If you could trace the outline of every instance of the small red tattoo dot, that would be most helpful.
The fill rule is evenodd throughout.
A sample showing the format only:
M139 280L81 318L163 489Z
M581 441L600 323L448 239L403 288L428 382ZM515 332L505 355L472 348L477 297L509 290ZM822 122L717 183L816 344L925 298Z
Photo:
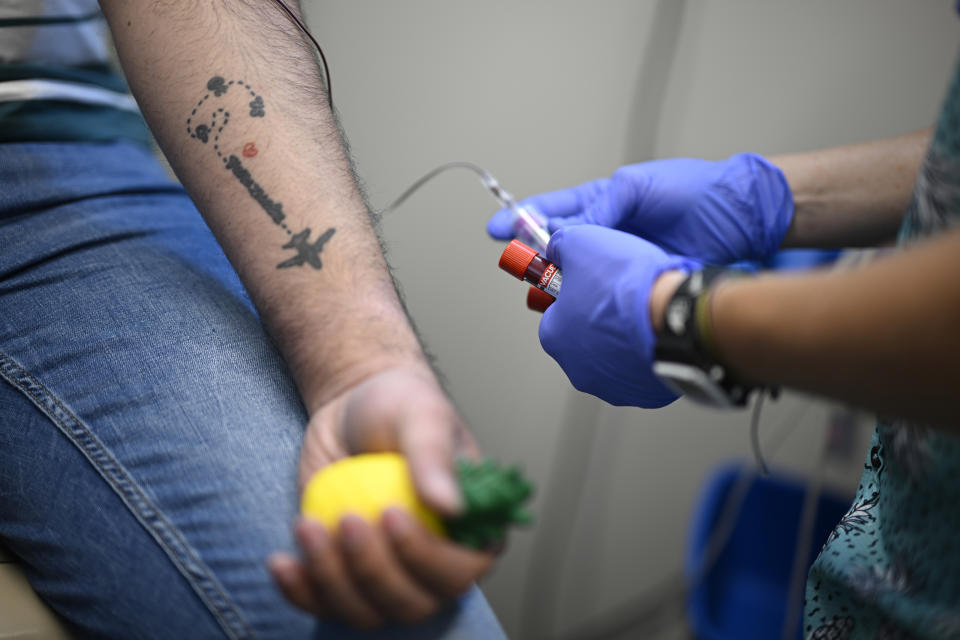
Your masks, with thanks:
M254 142L247 142L243 147L242 152L243 156L248 158L252 158L256 156L259 150L255 146Z

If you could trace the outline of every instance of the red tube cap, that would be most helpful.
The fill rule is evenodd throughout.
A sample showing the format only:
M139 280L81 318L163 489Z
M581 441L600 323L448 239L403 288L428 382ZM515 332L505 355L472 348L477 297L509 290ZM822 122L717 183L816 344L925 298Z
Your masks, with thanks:
M527 300L527 305L528 309L542 313L556 300L552 295L536 287L532 286L528 289Z
M499 261L499 267L512 275L518 279L522 280L529 265L539 253L518 240L512 240L507 246L503 252Z

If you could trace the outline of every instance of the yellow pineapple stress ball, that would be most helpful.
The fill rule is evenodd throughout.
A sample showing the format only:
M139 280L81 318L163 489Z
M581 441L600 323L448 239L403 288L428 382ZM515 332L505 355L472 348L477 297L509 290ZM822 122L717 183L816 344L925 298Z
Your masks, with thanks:
M318 521L331 531L336 530L342 517L348 513L353 513L372 523L377 523L386 508L394 506L404 509L430 531L470 547L481 548L503 541L508 525L529 523L532 519L522 506L532 493L531 486L516 468L502 469L490 460L479 462L462 460L457 462L457 474L464 501L464 510L458 517L444 520L421 501L416 492L406 460L402 455L395 453L373 453L344 458L322 469L311 478L303 493L301 508L303 515Z

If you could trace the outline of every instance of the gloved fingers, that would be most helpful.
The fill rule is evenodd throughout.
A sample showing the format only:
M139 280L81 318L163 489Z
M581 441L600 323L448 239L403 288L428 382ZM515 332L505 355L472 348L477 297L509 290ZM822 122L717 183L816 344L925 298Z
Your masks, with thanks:
M562 270L564 268L565 256L569 251L571 258L581 258L587 265L596 266L597 256L603 256L606 248L602 241L607 239L621 237L626 235L614 230L604 229L599 231L600 235L593 233L594 229L570 225L559 229L552 235L546 251L546 258L555 264ZM579 278L581 274L574 274L573 278Z
M488 220L487 227L487 231L490 236L497 240L507 241L513 239L515 234L515 214L509 209L504 208L498 211Z
M618 260L622 262L632 260L639 256L652 252L656 255L666 257L666 253L654 243L630 233L598 224L585 224L577 226L571 225L562 228L552 235L546 251L546 258L563 270L566 262L575 262L578 268L583 267L584 271L597 271L601 262L613 264ZM569 277L579 278L565 275L565 280Z
M642 229L649 224L645 219L651 213L643 208L649 204L644 201L651 182L649 167L652 163L643 163L619 167L606 183L604 189L579 214L560 219L550 219L550 230L555 230L563 226L582 225L587 224L615 229L643 237L644 233L638 233L638 228Z
M559 348L564 342L563 332L559 326L557 312L554 308L558 305L555 303L547 308L541 318L538 328L538 339L545 353L546 353L557 362L566 373L559 355Z
M564 218L580 214L604 194L610 182L608 178L604 178L586 182L576 186L536 195L524 200L523 204L530 205L548 218Z
M577 186L536 195L523 200L518 204L522 206L534 209L548 219L548 227L551 232L562 226L572 223L583 223L577 221L590 207L603 198L610 180L605 178L587 182ZM487 224L487 230L490 236L499 240L508 240L514 237L515 214L508 209L501 209L493 215Z
M563 268L563 283L556 300L545 312L540 322L538 334L542 347L559 365L575 388L617 406L627 405L651 408L663 406L677 398L652 371L655 338L650 315L650 293L660 274L670 270L692 271L699 268L698 262L666 253L653 243L631 234L597 225L581 225L562 228L554 234L547 249L547 258Z
M598 228L598 225L589 226L579 225L568 225L559 229L552 235L546 251L546 258L563 270L565 262L579 262L585 267L591 267L590 271L594 271L597 266L597 259L603 257L608 248L605 244L606 240L626 237L628 234L607 228ZM632 240L645 246L649 244L644 240L630 236ZM583 274L579 273L572 276L578 280Z
M487 224L487 229L488 233L492 238L504 241L508 241L518 236L518 231L522 224L518 219L518 213L511 209L505 208L496 212L490 219ZM526 210L534 219L539 226L544 226L547 218L540 213L535 207L530 204L530 200L525 200L517 204Z
M616 170L611 178L602 181L601 187L586 197L581 197L581 209L575 213L561 217L550 217L548 225L550 231L555 231L565 226L589 224L633 232L631 228L624 228L624 221L629 218L641 218L644 213L642 209L645 194L647 193L651 178L647 164L627 165Z
M563 258L566 233L566 229L561 228L552 234L546 250L546 254L547 260L557 265L562 271L563 267ZM543 323L541 321L541 328Z
M621 218L619 214L620 209L609 188L600 193L585 207L577 213L562 217L554 217L548 218L548 230L553 233L565 227L591 224L615 229Z

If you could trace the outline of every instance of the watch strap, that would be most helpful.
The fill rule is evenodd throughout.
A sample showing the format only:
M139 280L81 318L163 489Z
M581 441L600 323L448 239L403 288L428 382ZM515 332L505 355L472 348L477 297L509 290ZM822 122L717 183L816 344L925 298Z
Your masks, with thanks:
M694 313L695 317L695 333L696 345L703 353L707 360L718 362L722 361L716 342L713 329L711 304L715 288L708 285L701 294L696 297ZM716 278L711 284L715 283L720 278Z
M740 380L719 358L713 331L710 304L710 290L722 279L747 275L741 271L711 267L690 273L676 290L667 305L662 329L658 333L654 359L661 364L675 363L701 371L701 379L726 397L727 401L723 403L710 403L738 406L744 405L755 386ZM661 370L667 372L667 368L661 365ZM690 383L696 376L691 376ZM711 394L700 394L705 397Z
M658 332L655 356L657 360L687 363L706 367L717 363L713 344L712 325L709 315L709 296L705 295L713 284L723 278L738 274L730 270L714 267L707 267L688 275L673 294L667 304L662 329Z

